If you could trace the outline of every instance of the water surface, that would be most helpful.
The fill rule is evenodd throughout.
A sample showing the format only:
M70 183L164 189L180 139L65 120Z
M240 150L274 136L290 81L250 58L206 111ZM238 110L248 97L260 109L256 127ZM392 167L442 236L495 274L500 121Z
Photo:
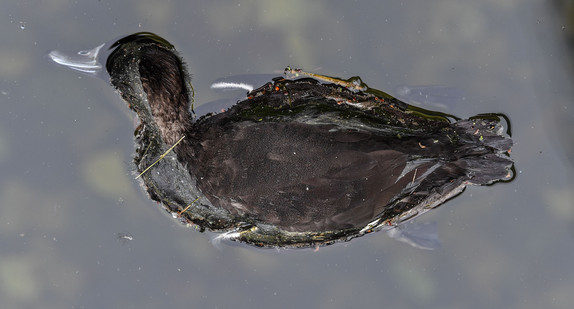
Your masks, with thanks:
M572 167L573 77L565 38L571 29L553 7L533 1L420 1L400 4L393 1L362 1L333 4L328 1L297 1L281 4L253 1L197 5L182 1L157 4L148 1L71 3L51 0L38 4L14 2L0 4L4 17L0 21L0 104L0 298L6 308L294 308L390 307L395 308L569 308L574 301L574 268L574 220ZM348 77L358 75L370 86L391 92L401 85L437 85L461 90L465 99L446 106L446 112L465 117L490 111L509 115L513 125L514 153L518 177L510 184L469 188L460 196L419 219L437 223L443 247L433 251L418 250L378 233L319 250L277 251L225 245L215 248L207 235L180 226L142 192L132 172L133 124L128 111L112 88L104 82L51 64L44 56L48 50L87 50L113 38L140 31L153 31L174 43L192 70L197 105L226 96L209 88L212 81L229 75L278 72L288 65L332 76Z

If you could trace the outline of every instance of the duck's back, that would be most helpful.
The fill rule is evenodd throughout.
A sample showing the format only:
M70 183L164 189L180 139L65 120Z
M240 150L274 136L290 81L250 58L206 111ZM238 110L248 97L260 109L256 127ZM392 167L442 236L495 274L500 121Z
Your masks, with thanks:
M364 108L364 102L341 102L344 98L335 90L311 83L300 82L284 85L237 104L231 111L198 120L190 130L193 152L188 157L188 169L197 178L199 188L208 198L214 206L226 209L232 213L275 225L287 231L327 231L362 228L382 215L390 218L417 207L435 207L446 197L456 194L482 170L488 168L490 176L481 178L479 184L488 183L499 179L507 173L507 167L512 163L497 154L498 150L511 145L503 143L495 147L489 144L491 140L505 141L495 130L498 124L494 122L449 124L443 121L434 121L406 114L395 107L382 105L377 111ZM403 118L385 114L385 108L390 113L404 113ZM322 92L332 91L329 96ZM476 135L475 130L484 131Z

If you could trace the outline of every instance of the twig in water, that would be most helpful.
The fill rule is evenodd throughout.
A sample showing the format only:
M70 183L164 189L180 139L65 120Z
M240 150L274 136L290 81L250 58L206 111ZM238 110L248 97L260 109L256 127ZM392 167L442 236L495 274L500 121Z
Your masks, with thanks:
M165 157L167 154L185 138L185 135L184 135L172 146L165 152L152 164L143 171L137 176L134 178L136 179L140 177L152 167Z

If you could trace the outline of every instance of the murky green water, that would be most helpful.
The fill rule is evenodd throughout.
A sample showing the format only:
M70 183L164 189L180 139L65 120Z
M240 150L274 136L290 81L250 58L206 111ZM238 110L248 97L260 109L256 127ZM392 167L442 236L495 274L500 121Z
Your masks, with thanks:
M0 171L0 298L5 308L338 308L359 307L428 308L571 308L574 285L574 219L571 134L574 121L571 58L564 38L571 30L554 8L529 1L420 1L405 3L365 1L343 3L294 1L282 4L253 1L228 3L190 4L186 1L155 3L147 1L78 3L48 0L42 3L16 2L0 4L4 17L0 19ZM506 113L512 120L517 179L509 184L469 189L461 196L420 218L424 221L436 221L443 246L435 251L418 250L379 233L319 250L287 251L261 250L240 246L213 247L209 236L180 226L144 195L132 173L133 124L119 97L105 82L54 66L44 56L48 50L85 50L119 36L139 31L154 31L176 45L192 71L197 104L222 97L208 88L212 81L226 75L281 72L287 64L328 75L347 77L358 75L370 86L391 92L402 85L434 85L452 87L464 93L464 99L447 106L446 112L464 117L486 112ZM131 241L116 235L132 235Z

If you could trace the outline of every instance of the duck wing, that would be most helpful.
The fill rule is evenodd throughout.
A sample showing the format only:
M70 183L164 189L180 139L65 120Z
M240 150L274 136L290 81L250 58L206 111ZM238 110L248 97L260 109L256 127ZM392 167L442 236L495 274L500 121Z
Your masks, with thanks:
M419 117L416 125L411 118L404 124L387 122L385 117L364 118L365 109L352 105L342 106L337 100L304 92L300 98L292 96L287 106L284 92L277 97L265 96L265 106L272 106L277 99L277 107L293 111L275 110L272 115L259 112L255 118L253 110L262 106L255 100L241 102L230 111L199 120L190 132L196 142L188 159L190 172L197 176L199 188L214 206L226 209L233 214L275 225L284 230L298 232L313 232L363 228L375 220L394 218L408 212L418 213L436 206L462 191L467 184L487 184L505 177L512 162L500 154L510 148L511 140L500 135L500 124L495 120L465 120L452 124L442 121L431 122Z

